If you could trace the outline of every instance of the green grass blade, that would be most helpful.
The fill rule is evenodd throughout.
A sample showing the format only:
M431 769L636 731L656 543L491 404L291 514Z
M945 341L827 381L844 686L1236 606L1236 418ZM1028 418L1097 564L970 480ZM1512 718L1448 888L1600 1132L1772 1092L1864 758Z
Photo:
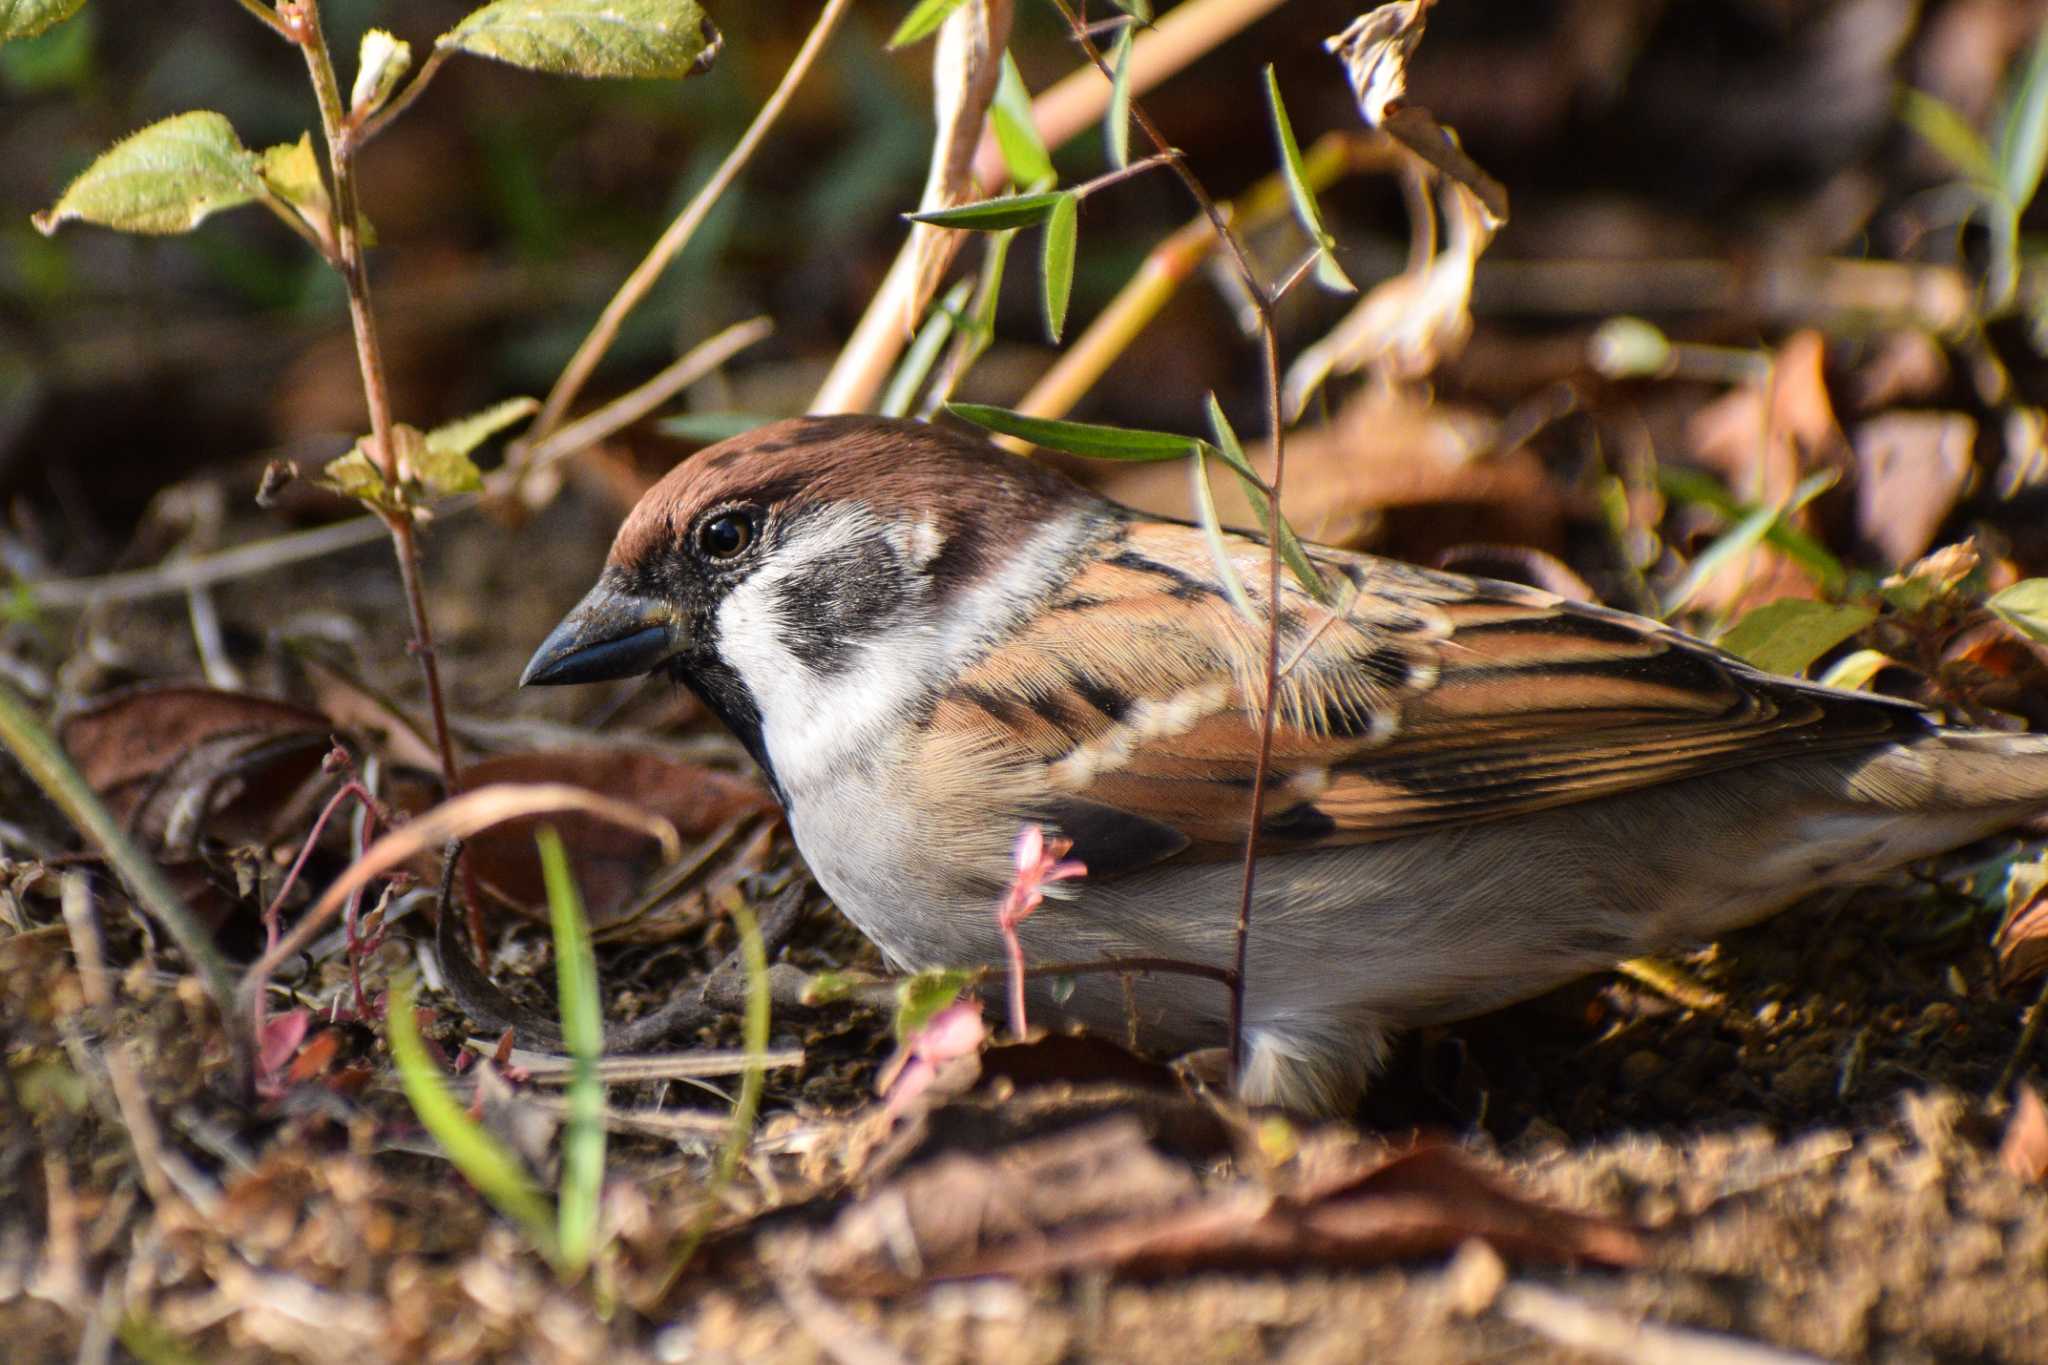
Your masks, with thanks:
M949 340L973 290L972 278L958 281L930 312L892 376L877 409L879 416L902 417L907 415L945 344Z
M1198 446L1190 462L1192 496L1198 511L1198 518L1218 576L1230 601L1246 621L1262 628L1265 624L1251 600L1230 556L1219 520L1209 479L1206 453Z
M1128 24L1123 27L1109 56L1109 63L1113 71L1111 96L1105 113L1104 130L1106 152L1111 165L1119 170L1127 168L1129 160L1130 120L1130 58L1133 41L1134 26Z
M540 1253L556 1266L562 1265L554 1212L516 1155L468 1115L449 1091L419 1035L415 1017L413 983L409 975L393 981L387 1007L387 1035L403 1089L417 1117L462 1174L504 1215L516 1223Z
M1906 125L1966 177L1986 186L1999 183L1999 176L1989 148L1982 136L1952 105L1919 90L1907 89L1900 96L1899 116Z
M897 49L915 44L934 33L954 11L960 8L967 0L920 0L900 24L885 45L890 49Z
M1281 156L1284 181L1299 224L1319 250L1316 272L1320 283L1336 292L1355 292L1356 287L1343 272L1334 255L1335 241L1324 225L1313 189L1309 183L1301 152L1284 105L1273 66L1268 64L1263 72L1270 116Z
M562 1265L568 1275L580 1274L594 1252L605 1163L604 1089L597 1070L603 1048L602 1014L593 947L584 910L560 837L553 827L543 827L536 834L554 938L561 1031L573 1066L566 1094L567 1116L562 1138L562 1171L557 1223Z
M942 209L903 215L911 221L962 230L993 231L1034 226L1048 219L1060 204L1072 197L1066 192L1044 192L1031 194L1005 196Z
M2039 34L2022 70L2014 82L2002 114L1997 154L1997 178L2016 214L2025 210L2038 190L2048 158L2048 29Z
M1213 392L1207 396L1206 413L1216 443L1214 449L1237 474L1260 525L1270 535L1277 535L1283 561L1304 590L1325 606L1332 605L1335 599L1328 582L1313 563L1291 525L1283 515L1276 518L1266 485L1249 461L1234 430Z
M1834 483L1836 476L1831 470L1811 476L1800 483L1782 506L1766 505L1753 508L1695 559L1682 580L1665 601L1662 614L1667 619L1683 608L1707 581L1734 559L1765 542L1772 528Z

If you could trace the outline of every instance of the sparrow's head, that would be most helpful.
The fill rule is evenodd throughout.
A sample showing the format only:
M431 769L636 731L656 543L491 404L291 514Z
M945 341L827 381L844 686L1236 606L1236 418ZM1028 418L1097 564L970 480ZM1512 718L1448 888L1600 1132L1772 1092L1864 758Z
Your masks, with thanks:
M644 496L621 527L598 583L536 650L521 685L593 682L666 670L695 688L758 754L765 691L795 693L862 670L871 673L943 625L957 624L962 603L998 581L1047 527L1070 523L1102 504L1059 474L970 436L919 422L842 415L784 420L709 448L672 470Z

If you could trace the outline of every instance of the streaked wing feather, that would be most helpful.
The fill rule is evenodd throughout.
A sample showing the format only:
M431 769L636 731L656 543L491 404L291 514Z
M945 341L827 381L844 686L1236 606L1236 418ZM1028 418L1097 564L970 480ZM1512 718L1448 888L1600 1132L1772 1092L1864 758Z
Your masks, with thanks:
M1262 840L1275 849L1354 843L1544 809L1777 757L1862 746L1924 725L1915 707L1765 675L1718 651L1648 621L1512 584L1475 580L1318 548L1316 557L1350 583L1351 596L1335 614L1290 588L1283 592L1281 659L1286 662ZM1019 818L1068 819L1077 855L1107 876L1169 855L1193 859L1240 856L1249 818L1267 641L1214 587L1208 547L1194 528L1137 521L1114 553L1088 568L1019 634L973 668L934 708L932 771L963 772L946 754L975 753L974 771L1003 773ZM1233 558L1262 613L1265 547L1233 536Z

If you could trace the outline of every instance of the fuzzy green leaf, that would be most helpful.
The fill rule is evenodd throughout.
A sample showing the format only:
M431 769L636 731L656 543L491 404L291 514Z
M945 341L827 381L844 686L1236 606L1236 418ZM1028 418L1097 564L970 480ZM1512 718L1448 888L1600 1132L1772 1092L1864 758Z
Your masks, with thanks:
M1011 179L1019 187L1029 187L1054 178L1055 172L1047 149L1037 130L1031 111L1031 99L1013 57L1005 51L997 88L990 110L990 123Z
M1108 60L1113 74L1111 95L1105 114L1104 129L1106 150L1110 163L1117 169L1127 168L1129 161L1130 112L1130 61L1134 28L1127 24L1120 32Z
M2048 29L2038 36L2022 71L2015 80L2002 113L1998 142L1996 183L2002 187L2015 213L2025 209L2033 200L2048 162Z
M2048 578L2033 578L2016 583L1992 596L1985 604L1993 613L2017 630L2037 642L2048 644Z
M898 1004L894 1024L895 1037L900 1046L921 1032L934 1016L951 1004L974 978L975 973L960 969L926 969L904 981L898 989Z
M948 403L946 411L973 424L1047 448L1096 459L1138 462L1154 462L1182 458L1198 445L1197 439L1173 434L1033 417L1002 408L978 404Z
M1319 250L1316 274L1319 282L1334 292L1355 292L1356 287L1344 273L1334 257L1335 240L1324 226L1313 189L1309 183L1301 152L1283 103L1273 66L1269 64L1263 73L1270 114L1281 157L1283 176L1297 221Z
M933 34L951 15L964 4L966 0L919 0L889 39L886 45L891 50L912 45Z
M1078 223L1078 198L1072 194L1062 194L1047 221L1043 233L1042 282L1045 314L1051 340L1056 344L1061 338L1070 300L1076 252Z
M1865 690L1878 674L1896 663L1890 657L1875 649L1862 649L1849 654L1831 666L1819 680L1822 685L1850 690Z
M979 201L950 208L904 215L912 221L950 228L983 231L998 231L1033 226L1049 218L1061 202L1072 197L1063 191L1008 196Z
M359 45L358 68L351 90L350 101L351 114L360 119L372 115L385 104L398 82L411 67L412 57L410 44L396 38L386 30L374 28L364 33Z
M488 408L434 428L425 434L427 449L467 455L498 432L539 411L541 403L529 397L518 397L502 401Z
M1216 509L1208 472L1208 458L1199 445L1190 464L1192 494L1213 564L1228 599L1243 618L1254 625L1264 625L1249 596L1228 550Z
M265 149L258 158L258 174L272 192L289 204L310 222L317 224L327 222L331 212L331 202L309 134L303 133L296 143L276 145Z
M1718 641L1719 647L1770 673L1794 676L1801 674L1819 657L1856 634L1876 618L1877 613L1869 607L1831 604L1801 599L1782 599L1754 609L1729 628Z
M213 213L253 201L263 192L256 156L241 144L228 120L214 111L195 111L170 117L136 132L101 155L74 180L51 209L33 216L34 225L47 236L65 221L74 219L135 233L170 234L188 231Z
M1954 107L1936 97L1917 90L1909 89L1902 92L1899 110L1901 120L1965 176L1983 185L1995 185L1999 179L1990 150L1982 136Z
M0 0L0 43L34 37L77 14L83 7L85 0Z
M696 0L496 0L474 11L436 41L436 46L494 59L538 72L593 78L680 78L708 71L723 41Z
M1332 605L1335 599L1327 580L1309 557L1304 546L1283 514L1276 519L1266 484L1251 465L1215 394L1207 395L1206 412L1216 443L1214 448L1238 476L1259 523L1269 535L1277 535L1282 559L1303 589L1323 605Z

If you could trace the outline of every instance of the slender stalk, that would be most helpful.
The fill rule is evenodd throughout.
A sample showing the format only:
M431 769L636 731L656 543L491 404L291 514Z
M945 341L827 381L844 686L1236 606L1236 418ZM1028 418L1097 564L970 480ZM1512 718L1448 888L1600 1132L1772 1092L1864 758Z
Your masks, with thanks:
M1275 724L1279 666L1282 573L1278 534L1269 535L1267 656L1260 719L1260 741L1245 848L1241 898L1236 921L1231 988L1230 1031L1232 1084L1241 1080L1244 1057L1244 1021L1248 958L1259 834L1264 816L1267 780ZM1197 203L1229 257L1255 310L1263 352L1268 418L1274 470L1271 485L1271 505L1277 524L1284 467L1284 435L1277 336L1273 317L1276 294L1261 279L1226 216L1181 157L1171 157L1170 166ZM1050 0L1068 25L1077 43L1107 81L1114 82L1114 74L1077 13L1063 0ZM1130 115L1158 154L1172 150L1147 113L1134 98L1130 104Z
M350 138L351 150L357 150L375 138L416 100L451 54L451 50L436 47L423 65L402 90L373 115L354 127Z
M276 11L264 5L258 0L237 0L240 6L268 28L289 41L296 41Z
M532 446L546 439L560 426L569 408L614 340L627 315L637 307L751 158L759 144L778 119L848 8L851 0L828 0L782 79L733 149L619 288L559 376L527 433L508 450L508 464L523 472Z
M285 32L303 53L320 113L333 185L335 246L345 286L371 429L368 444L369 457L382 474L393 505L380 513L391 536L413 631L412 650L418 658L429 701L437 750L448 792L460 791L460 775L448 726L432 630L425 603L415 521L410 507L399 499L401 477L386 373L370 295L353 158L354 148L347 112L322 26L318 0L281 0L279 16Z

